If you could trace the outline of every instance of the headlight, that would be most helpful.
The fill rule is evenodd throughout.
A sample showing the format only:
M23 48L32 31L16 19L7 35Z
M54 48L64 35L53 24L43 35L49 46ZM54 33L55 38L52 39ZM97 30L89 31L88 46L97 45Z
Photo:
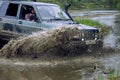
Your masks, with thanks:
M82 38L81 40L84 41L86 40Z
M97 40L97 38L94 39Z

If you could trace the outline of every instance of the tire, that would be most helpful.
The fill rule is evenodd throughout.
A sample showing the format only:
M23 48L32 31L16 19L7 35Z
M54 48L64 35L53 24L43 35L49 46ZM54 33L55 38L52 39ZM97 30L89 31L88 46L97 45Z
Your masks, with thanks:
M90 48L92 52L98 52L102 51L103 47L103 42L102 41L98 41L95 45L91 45L91 47Z
M7 45L8 41L0 39L0 50L6 43Z

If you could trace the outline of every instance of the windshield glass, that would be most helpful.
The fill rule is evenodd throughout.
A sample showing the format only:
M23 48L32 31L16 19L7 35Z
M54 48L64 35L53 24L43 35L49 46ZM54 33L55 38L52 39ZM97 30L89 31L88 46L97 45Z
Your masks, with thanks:
M42 19L45 20L49 20L54 19L52 20L56 19L55 20L57 19L59 20L63 19L61 20L66 20L70 19L66 13L59 8L61 7L55 6L37 6L37 7L39 11L39 13Z

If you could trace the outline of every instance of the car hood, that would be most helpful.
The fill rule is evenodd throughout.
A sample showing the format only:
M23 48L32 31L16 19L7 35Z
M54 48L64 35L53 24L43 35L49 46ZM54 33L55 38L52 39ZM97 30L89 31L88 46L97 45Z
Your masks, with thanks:
M82 30L83 29L93 29L91 30L96 29L97 29L97 28L90 26L82 24L79 24L71 22L45 22L44 24L48 25L47 26L47 28L53 28L66 27L77 27L77 28Z

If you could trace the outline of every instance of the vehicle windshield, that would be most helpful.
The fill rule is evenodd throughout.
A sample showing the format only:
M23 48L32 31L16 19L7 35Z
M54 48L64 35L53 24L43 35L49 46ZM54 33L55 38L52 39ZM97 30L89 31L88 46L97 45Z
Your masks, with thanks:
M66 13L59 8L61 7L55 6L37 6L37 7L39 11L40 17L41 15L42 20L69 20L70 19Z

